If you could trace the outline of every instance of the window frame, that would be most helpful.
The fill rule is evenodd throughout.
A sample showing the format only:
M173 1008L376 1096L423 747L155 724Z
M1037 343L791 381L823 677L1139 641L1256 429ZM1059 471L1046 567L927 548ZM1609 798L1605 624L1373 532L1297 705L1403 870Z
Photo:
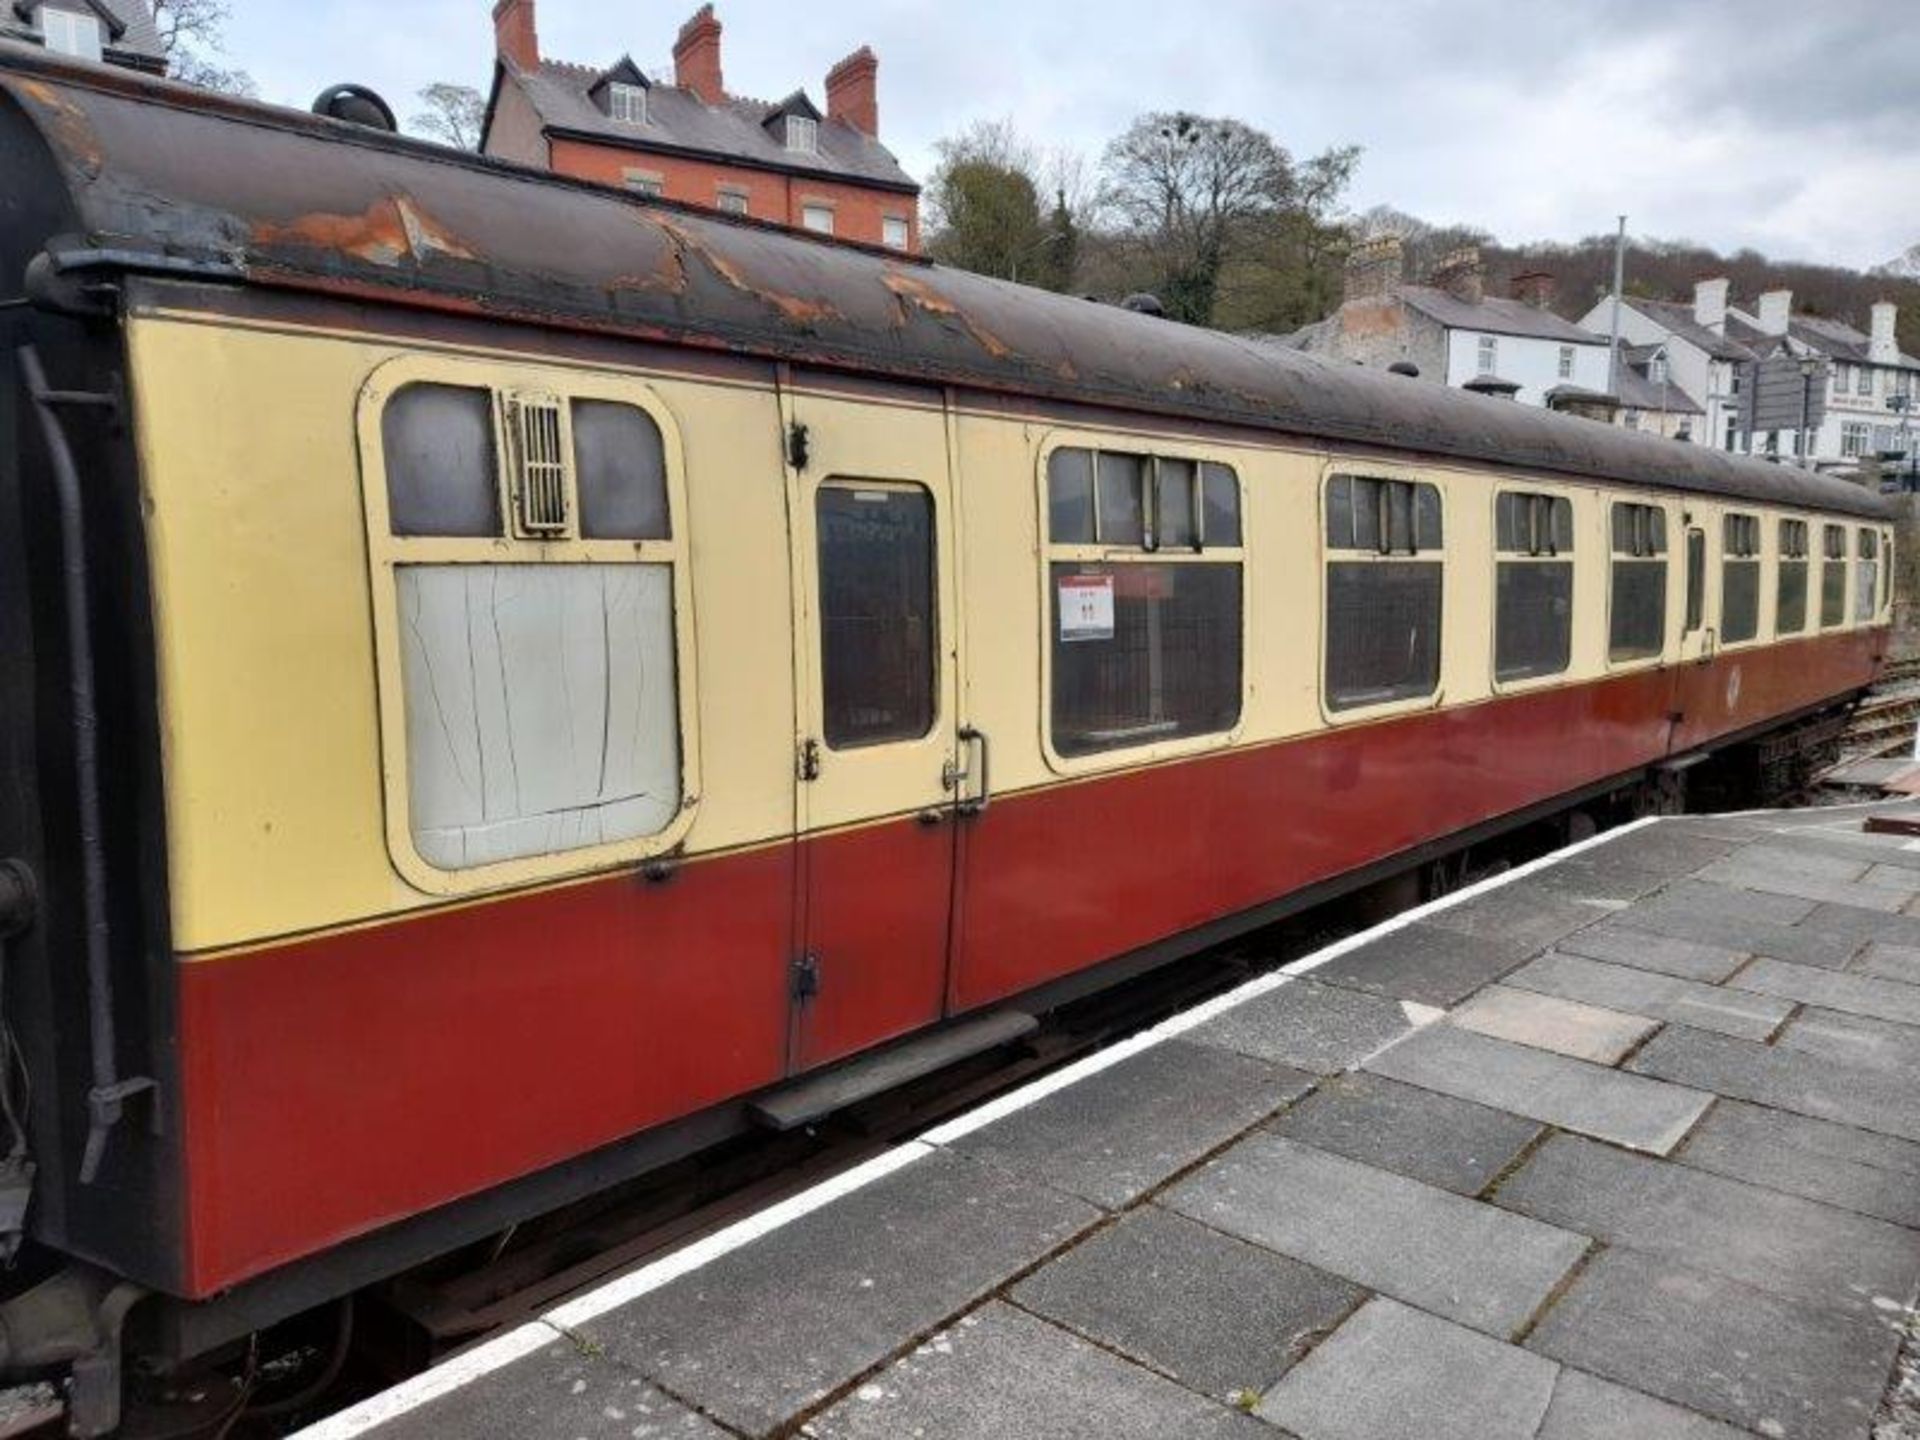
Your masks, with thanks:
M1488 514L1489 549L1492 560L1487 661L1489 680L1494 694L1507 694L1567 683L1581 668L1580 654L1582 641L1580 600L1584 575L1580 559L1582 548L1582 505L1579 491L1554 484L1519 481L1495 484ZM1503 563L1549 562L1559 558L1571 565L1569 638L1567 664L1557 671L1500 679L1498 667L1499 617L1498 604L1499 567ZM1499 511L1500 497L1511 494L1568 502L1571 512L1572 547L1564 554L1527 555L1499 548Z
M1773 595L1771 637L1775 643L1805 638L1818 628L1809 624L1815 612L1811 607L1817 602L1816 571L1811 553L1813 522L1808 515L1795 513L1776 513L1773 518L1771 554L1772 591ZM1786 631L1781 628L1780 613L1781 584L1784 567L1793 563L1803 567L1800 626ZM1789 553L1787 526L1799 527L1793 538L1800 548Z
M1248 455L1239 451L1204 447L1142 435L1062 430L1047 434L1039 448L1035 477L1040 678L1037 712L1040 747L1048 770L1067 776L1117 770L1229 747L1239 741L1248 725L1251 706L1255 619L1252 605L1251 562L1252 487L1247 480ZM1053 737L1054 564L1077 562L1089 564L1236 564L1239 569L1241 629L1240 683L1236 719L1228 729L1070 755L1058 751ZM1240 545L1201 548L1124 545L1054 541L1051 534L1050 471L1054 452L1075 449L1093 451L1096 476L1100 451L1191 463L1199 476L1203 464L1223 465L1233 476L1239 499ZM1097 480L1093 504L1098 515Z
M750 216L750 193L745 187L723 182L716 186L714 208L721 213L739 216Z
M1823 516L1819 521L1822 544L1819 598L1820 606L1817 621L1812 627L1815 634L1848 629L1852 604L1851 529L1846 523ZM1839 619L1827 620L1826 593L1829 568L1836 563L1841 572ZM1837 535L1840 542L1838 555L1833 554L1832 538Z
M905 251L911 248L911 223L905 215L887 213L883 215L881 221L881 243L888 248ZM889 228L898 226L899 238L897 242L889 237Z
M1607 561L1605 623L1602 633L1602 653L1607 674L1654 668L1665 664L1677 632L1673 623L1677 612L1684 621L1684 525L1673 507L1660 497L1608 490L1603 492L1606 557ZM1615 658L1612 641L1615 599L1614 569L1620 561L1650 563L1657 559L1665 567L1661 642L1650 655ZM1613 537L1614 511L1615 506L1632 506L1663 513L1663 549L1646 555L1617 551ZM1676 571L1679 577L1680 604L1676 606Z
M1324 465L1317 485L1314 527L1318 604L1316 670L1313 685L1319 713L1327 726L1350 725L1441 708L1447 693L1449 645L1450 590L1455 581L1449 552L1459 530L1449 519L1452 507L1448 475L1390 464L1358 463L1346 458ZM1424 694L1395 697L1367 704L1335 706L1330 703L1327 680L1331 616L1329 566L1337 562L1393 564L1437 563L1441 566L1440 611L1437 636L1438 652L1434 687ZM1344 478L1431 486L1439 494L1441 538L1438 548L1402 554L1331 549L1326 542L1330 493L1334 481Z
M612 373L460 357L405 354L376 366L360 385L355 415L374 627L381 773L387 853L402 880L424 894L447 897L481 894L538 882L624 869L680 846L698 814L701 780L696 629L683 442L670 409L650 384ZM438 868L419 853L413 835L396 569L407 564L501 564L664 564L670 567L676 671L680 804L670 821L654 834L452 870ZM579 500L569 492L573 534L556 538L519 538L513 534L511 491L503 459L496 461L503 532L485 537L396 536L391 531L382 423L387 403L404 387L417 383L549 394L561 400L564 443L571 454L571 402L592 399L631 406L646 413L661 433L670 539L578 539ZM494 412L496 457L506 455L499 403Z
M806 233L832 237L837 233L837 215L835 205L828 201L803 199L800 206L800 229ZM813 225L808 218L811 213L824 214L827 223L824 228Z
M608 118L615 123L631 127L646 126L649 122L649 97L646 87L625 82L613 81L608 85Z
M99 16L42 4L34 8L43 49L49 53L96 63L104 63L104 50L108 40L105 27ZM56 44L51 23L54 17L58 17L63 40L76 43ZM81 33L91 33L92 44L77 43Z
M1720 512L1720 538L1717 561L1710 561L1718 571L1718 607L1715 646L1719 650L1744 649L1761 644L1765 636L1765 602L1768 573L1767 515L1763 511L1726 509ZM1726 636L1728 567L1733 564L1751 564L1756 567L1753 634L1743 639L1733 640ZM1741 522L1752 527L1752 551L1736 551L1729 541L1730 522Z
M818 136L819 122L807 115L789 114L785 119L783 130L783 148L790 153L803 154L818 154Z

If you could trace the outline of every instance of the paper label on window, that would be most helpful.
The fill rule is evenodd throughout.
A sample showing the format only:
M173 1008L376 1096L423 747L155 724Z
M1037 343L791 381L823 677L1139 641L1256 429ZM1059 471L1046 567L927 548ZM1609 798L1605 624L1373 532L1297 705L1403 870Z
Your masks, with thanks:
M1059 630L1061 642L1110 640L1114 633L1114 584L1112 575L1077 575L1061 577L1058 582Z

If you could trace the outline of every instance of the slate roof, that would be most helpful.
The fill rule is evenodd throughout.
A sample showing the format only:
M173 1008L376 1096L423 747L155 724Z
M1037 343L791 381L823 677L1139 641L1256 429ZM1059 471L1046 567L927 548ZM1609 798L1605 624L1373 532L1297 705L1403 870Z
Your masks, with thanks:
M105 24L103 58L110 63L128 64L147 70L163 69L167 58L148 0L56 0L56 8L84 13L91 9ZM39 0L14 0L0 8L0 35L38 42L39 34L32 17Z
M1440 288L1403 284L1395 292L1403 302L1448 328L1551 340L1564 343L1605 345L1605 338L1590 332L1551 312L1511 298L1488 296L1477 303L1465 301Z
M520 84L545 128L642 150L688 151L782 172L814 174L914 194L919 187L883 145L846 122L824 117L818 121L817 153L794 153L764 124L769 117L794 106L796 96L778 103L729 96L721 105L709 105L690 91L660 82L648 84L647 124L636 126L615 122L595 104L588 94L607 72L557 61L544 61L532 72L503 60L508 75Z
M1730 311L1728 318L1728 336L1723 336L1696 321L1691 303L1663 301L1629 297L1622 301L1624 307L1633 309L1655 321L1675 336L1684 340L1716 359L1739 362L1754 359L1752 352L1731 336L1736 322Z
M1871 358L1869 335L1839 320L1800 314L1789 316L1788 336L1793 340L1835 360L1861 364L1885 364ZM1729 334L1738 334L1745 345L1762 353L1771 352L1781 337L1761 331L1750 320L1730 311L1728 319ZM1903 368L1920 369L1920 361L1901 353L1897 362Z
M1703 409L1683 388L1670 379L1664 384L1651 379L1643 369L1632 363L1621 365L1616 378L1619 401L1624 407L1647 411L1662 411L1672 414L1704 414Z

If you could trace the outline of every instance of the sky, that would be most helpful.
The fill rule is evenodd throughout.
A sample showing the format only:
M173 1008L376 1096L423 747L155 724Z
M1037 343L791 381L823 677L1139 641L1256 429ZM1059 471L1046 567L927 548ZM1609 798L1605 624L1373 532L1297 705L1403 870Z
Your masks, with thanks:
M1143 111L1180 109L1236 117L1267 130L1298 156L1350 142L1365 150L1349 202L1357 211L1385 203L1437 224L1475 224L1509 243L1609 234L1623 212L1633 234L1866 269L1920 244L1920 0L1147 0L1055 5L1041 0L719 0L726 84L733 93L777 99L801 85L821 104L825 70L862 42L878 52L881 137L915 176L930 170L935 142L979 120L1009 119L1035 143L1097 160L1107 141ZM351 79L379 90L405 120L422 86L444 80L486 89L492 66L491 0L231 0L227 57L253 75L265 99L304 106L328 84ZM629 52L645 71L670 70L672 39L696 0L536 0L543 55L604 65Z

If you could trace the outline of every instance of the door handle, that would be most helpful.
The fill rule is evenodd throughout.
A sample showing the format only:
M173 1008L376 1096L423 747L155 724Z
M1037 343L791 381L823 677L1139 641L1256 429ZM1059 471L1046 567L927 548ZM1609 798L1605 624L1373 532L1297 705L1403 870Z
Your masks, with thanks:
M973 726L963 726L957 732L959 740L964 744L977 747L979 788L976 796L960 802L956 808L958 814L969 817L982 815L988 810L991 797L990 764L990 742L987 733ZM964 777L973 773L970 765L960 773Z

